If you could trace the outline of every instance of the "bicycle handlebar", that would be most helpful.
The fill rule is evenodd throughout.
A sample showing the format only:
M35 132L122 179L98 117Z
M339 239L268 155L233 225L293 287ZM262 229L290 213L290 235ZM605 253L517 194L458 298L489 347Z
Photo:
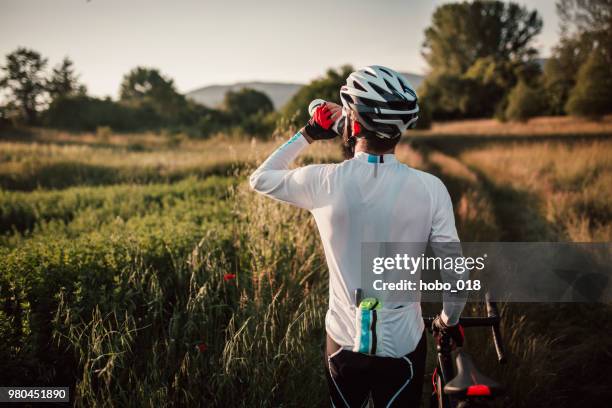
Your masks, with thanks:
M458 322L464 327L490 327L499 322L499 316L489 317L461 317ZM423 319L425 323L426 327L430 327L433 322L434 317L424 317Z
M493 340L499 364L500 363L505 363L505 353L499 325L500 323L500 317L495 302L491 302L488 294L486 294L485 300L487 312L487 317L461 317L458 322L464 327L491 327ZM423 319L427 328L431 327L434 317L424 317Z

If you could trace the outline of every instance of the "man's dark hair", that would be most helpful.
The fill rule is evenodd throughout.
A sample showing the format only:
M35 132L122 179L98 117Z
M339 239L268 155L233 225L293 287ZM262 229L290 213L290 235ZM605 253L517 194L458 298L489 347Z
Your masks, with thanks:
M361 136L366 143L366 150L371 153L376 154L383 154L393 149L398 143L401 137L390 139L386 139L378 137L372 132L362 129ZM354 157L356 140L354 137L350 137L350 133L346 125L342 137L342 152L345 159L350 159Z
M377 137L372 133L367 132L365 136L366 146L366 150L371 153L378 154L382 154L387 152L394 148L398 144L400 137L389 139Z

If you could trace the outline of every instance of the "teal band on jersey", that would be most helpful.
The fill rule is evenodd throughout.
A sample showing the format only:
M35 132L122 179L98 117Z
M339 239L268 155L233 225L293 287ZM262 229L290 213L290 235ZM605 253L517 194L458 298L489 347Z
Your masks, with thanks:
M286 147L294 142L301 137L303 137L302 133L299 131L286 142L281 147L281 149Z
M360 340L359 353L369 353L371 348L371 333L370 329L371 321L371 316L372 312L369 310L360 310L361 315L360 324Z

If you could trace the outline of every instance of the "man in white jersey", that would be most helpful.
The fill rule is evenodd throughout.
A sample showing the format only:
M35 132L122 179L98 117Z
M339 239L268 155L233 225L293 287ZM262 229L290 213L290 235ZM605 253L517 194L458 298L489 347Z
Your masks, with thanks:
M361 286L361 243L366 242L458 242L451 199L443 183L433 175L411 168L395 159L394 151L402 133L414 125L418 117L417 94L400 74L386 67L370 66L352 73L340 91L343 108L330 102L319 106L306 126L271 155L250 177L251 187L256 191L278 200L309 210L315 218L324 248L329 271L330 302L326 318L327 343L325 365L332 405L338 407L362 407L371 397L376 406L419 406L423 383L426 347L420 303L408 302L392 309L374 306L374 325L370 321L364 332L360 311L365 306L356 304L353 294ZM347 118L344 125L343 144L350 159L338 164L311 165L290 170L289 165L313 141L337 137L330 127L343 112ZM465 302L445 297L442 311L434 323L434 330L451 335L457 345L461 345L463 337L458 321ZM362 336L371 332L367 348L361 348Z

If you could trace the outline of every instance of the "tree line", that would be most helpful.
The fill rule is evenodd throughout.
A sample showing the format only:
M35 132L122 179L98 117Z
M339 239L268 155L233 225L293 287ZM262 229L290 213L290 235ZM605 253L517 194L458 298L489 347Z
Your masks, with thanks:
M431 68L421 92L423 102L433 119L450 119L476 117L496 117L503 120L524 120L537 115L558 115L567 114L596 117L612 111L612 72L609 68L612 61L611 45L612 0L559 0L556 5L561 24L560 40L543 66L533 45L534 39L541 31L543 23L537 12L517 4L498 1L480 1L446 4L435 9L430 27L425 31L423 55Z
M441 5L435 9L430 26L426 29L422 52L429 66L429 71L423 84L418 91L421 111L418 126L428 128L432 120L448 120L468 118L491 118L523 121L538 115L573 115L596 118L612 112L612 0L558 0L556 6L560 21L560 38L547 61L541 60L533 42L542 29L543 22L538 12L512 2L492 1L467 1ZM329 70L325 76L314 81L300 90L282 111L285 116L296 116L301 122L306 119L305 105L314 97L326 97L332 101L339 102L338 90L352 69L349 65L336 70Z
M430 26L426 29L422 52L430 70L419 92L421 111L419 125L427 128L432 120L493 117L503 120L525 120L538 115L573 115L596 117L612 112L612 0L558 0L556 5L560 21L560 39L544 64L533 44L544 23L537 11L511 2L475 0L441 5L434 11ZM353 68L349 65L334 69L301 88L286 105L276 113L268 96L251 88L228 92L221 107L217 109L197 104L178 92L172 80L155 68L137 67L124 76L117 101L89 96L75 73L72 61L66 58L48 73L47 60L34 50L19 48L6 57L6 63L1 68L0 87L4 88L9 100L0 111L1 118L74 130L94 130L103 125L119 131L166 129L202 136L235 130L250 134L269 134L280 123L301 123L307 120L306 106L313 98L322 98L339 103L338 91Z
M91 131L105 126L117 131L136 131L165 129L174 132L183 132L195 136L206 136L219 131L230 131L234 128L252 134L259 134L270 131L274 122L269 115L274 111L272 102L268 96L255 90L249 89L228 92L220 109L206 107L188 99L176 89L173 80L162 74L158 69L138 66L126 74L121 81L118 100L90 96L75 71L73 62L67 57L51 71L47 70L48 60L36 51L21 47L7 55L5 65L1 67L3 75L0 79L0 87L4 88L7 101L2 107L0 114L5 121L80 131Z

